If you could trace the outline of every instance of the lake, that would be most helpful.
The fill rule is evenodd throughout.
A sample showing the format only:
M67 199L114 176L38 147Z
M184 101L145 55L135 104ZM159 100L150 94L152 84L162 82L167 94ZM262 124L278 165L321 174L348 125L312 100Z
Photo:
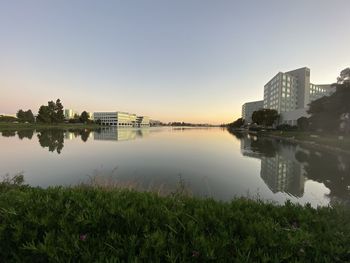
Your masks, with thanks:
M229 132L225 129L217 128L184 128L161 127L137 129L119 128L106 128L93 131L89 130L73 130L65 131L57 129L6 131L1 132L0 141L0 176L20 174L24 175L25 182L33 186L45 187L58 185L95 184L107 186L112 185L150 191L155 191L167 194L183 188L195 196L208 197L225 201L241 196L283 203L288 200L302 204L310 203L313 207L331 205L337 202L350 203L350 156L309 149L276 140Z

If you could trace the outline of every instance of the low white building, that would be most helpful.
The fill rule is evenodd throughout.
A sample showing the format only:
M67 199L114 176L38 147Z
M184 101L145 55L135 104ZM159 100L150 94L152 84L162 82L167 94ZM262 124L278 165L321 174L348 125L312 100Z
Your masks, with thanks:
M139 116L141 117L136 116L136 114L132 114L125 112L121 112L115 111L117 112L94 112L93 114L93 118L95 122L99 122L103 125L111 126L126 127L138 127L149 126L149 118L144 116Z

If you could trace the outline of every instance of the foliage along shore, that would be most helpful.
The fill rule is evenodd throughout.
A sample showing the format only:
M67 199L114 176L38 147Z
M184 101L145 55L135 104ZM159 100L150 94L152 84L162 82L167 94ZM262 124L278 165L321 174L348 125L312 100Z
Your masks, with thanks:
M350 136L348 135L327 134L315 132L295 131L265 131L263 132L258 132L257 135L259 136L263 136L281 140L285 140L290 142L295 143L301 144L309 147L332 151L340 153L350 154Z
M86 128L87 129L96 129L101 127L100 125L92 123L86 123L88 124L80 123L73 123L75 124L69 123L60 123L54 124L50 123L12 123L0 122L0 131L7 130L13 130L34 129L76 129L74 128L82 129Z
M259 133L260 135L267 136L278 139L284 139L293 142L303 144L310 147L317 148L334 151L342 153L350 154L350 136L348 135L325 134L321 133L309 132L287 131L279 132L281 131L277 131L271 132L267 132Z
M350 154L350 135L340 134L330 134L320 132L302 131L295 130L291 131L281 130L277 130L251 131L238 128L227 127L228 131L233 134L252 134L258 136L281 140L302 145L311 148L330 151L345 154Z
M350 262L350 209L341 206L316 208L297 205L287 202L283 205L279 205L244 199L236 199L229 202L220 202L209 199L200 199L177 194L161 197L154 193L150 193L116 189L106 189L87 186L80 186L67 188L59 187L44 189L20 185L16 181L0 183L0 262L25 262L29 261L42 262Z

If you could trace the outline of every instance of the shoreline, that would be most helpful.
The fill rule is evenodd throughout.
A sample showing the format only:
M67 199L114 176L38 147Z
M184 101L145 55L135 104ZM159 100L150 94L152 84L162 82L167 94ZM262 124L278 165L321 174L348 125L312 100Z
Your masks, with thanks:
M34 123L36 124L28 123L1 123L0 121L0 132L4 130L14 130L35 129L72 129L77 128L82 129L80 128L87 129L96 129L102 127L104 127L97 124L85 124L81 123L73 124L69 123L49 124L44 124Z
M350 150L344 149L337 147L325 144L323 144L313 141L308 141L297 139L293 137L290 137L280 136L263 132L264 133L258 133L257 136L266 137L285 141L296 144L298 144L318 150L326 150L338 153L345 154L349 154L350 156Z
M337 153L350 155L350 137L348 136L340 140L336 136L332 135L332 136L316 133L307 132L289 131L267 131L251 132L244 130L237 130L231 129L231 131L246 134L250 134L254 135L258 137L262 137L285 141L290 143L297 144L317 150L324 150L333 152ZM345 147L341 147L332 145L330 145L335 143L341 145L345 142ZM297 136L302 137L304 138L298 138ZM314 135L316 137L310 137Z

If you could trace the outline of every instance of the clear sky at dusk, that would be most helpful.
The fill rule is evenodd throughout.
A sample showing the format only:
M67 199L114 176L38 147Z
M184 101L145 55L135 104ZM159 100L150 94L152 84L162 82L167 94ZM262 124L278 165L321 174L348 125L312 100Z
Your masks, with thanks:
M286 71L305 66L311 68L311 82L318 84L334 82L340 71L350 65L350 22L349 18L350 0L329 0L251 1L157 0L90 1L86 0L34 1L0 0L0 113L15 113L19 108L37 110L40 105L52 99L60 98L66 108L91 111L118 110L141 114L163 121L183 121L207 123L227 123L240 116L241 106L244 102L262 99L264 85L279 71Z

